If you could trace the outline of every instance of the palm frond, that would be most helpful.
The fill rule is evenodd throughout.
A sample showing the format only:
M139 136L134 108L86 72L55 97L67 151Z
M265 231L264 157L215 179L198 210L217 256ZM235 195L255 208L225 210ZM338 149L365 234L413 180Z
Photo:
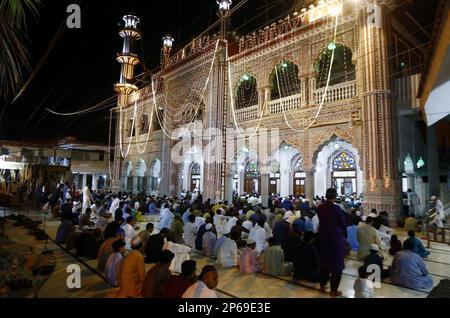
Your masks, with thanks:
M28 39L26 34L27 18L30 14L35 19L38 14L38 8L40 4L40 0L0 0L0 100L5 101L16 92L23 82L23 72L31 70L29 55L27 49Z
M25 30L27 26L27 15L29 14L35 18L38 16L38 8L41 3L41 0L0 0L0 15L8 17L9 23L11 23L11 26Z

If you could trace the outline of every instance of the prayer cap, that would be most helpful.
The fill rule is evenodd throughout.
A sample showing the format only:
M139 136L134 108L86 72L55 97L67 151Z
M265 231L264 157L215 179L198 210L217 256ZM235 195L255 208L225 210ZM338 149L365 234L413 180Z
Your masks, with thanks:
M378 252L379 250L379 248L377 244L371 244L370 247L370 251L374 251Z
M256 241L252 239L247 239L247 245L251 245L256 243Z

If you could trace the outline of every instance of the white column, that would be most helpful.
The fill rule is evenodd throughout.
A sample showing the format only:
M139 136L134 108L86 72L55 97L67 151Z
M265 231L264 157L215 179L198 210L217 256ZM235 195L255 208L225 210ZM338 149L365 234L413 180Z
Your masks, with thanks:
M269 196L269 174L261 174L261 178L260 191L263 205L267 204Z
M133 194L136 194L138 192L137 189L138 178L137 176L133 176L133 185L132 190Z
M238 193L239 195L243 193L244 191L245 177L245 173L244 169L240 171L239 170L238 177L239 182L238 187Z
M266 109L265 110L265 115L269 115L270 113L270 107L269 103L271 100L271 95L270 86L266 86L264 90L264 100Z
M94 190L94 191L98 189L98 183L97 176L98 175L94 174L92 176L92 190Z
M306 172L305 189L305 195L306 199L310 202L310 205L312 203L315 195L314 190L315 181L314 180L314 172L312 171L308 171Z
M410 190L415 191L415 175L413 174L406 174L407 176L407 183L408 189L412 189Z
M230 203L232 202L233 196L233 184L234 174L228 174L227 173L226 178L225 196L224 200L229 202Z
M279 157L280 163L280 180L281 184L280 189L280 195L283 196L287 196L290 194L289 189L289 173L291 169L290 164L291 160L290 155L290 151L283 148L281 148L279 153L280 153Z
M87 180L87 176L88 175L84 174L82 176L82 188L83 190L85 186L86 187Z
M150 191L154 190L152 188L151 190L152 181L152 177L150 176L145 177L147 178L146 195L150 195Z

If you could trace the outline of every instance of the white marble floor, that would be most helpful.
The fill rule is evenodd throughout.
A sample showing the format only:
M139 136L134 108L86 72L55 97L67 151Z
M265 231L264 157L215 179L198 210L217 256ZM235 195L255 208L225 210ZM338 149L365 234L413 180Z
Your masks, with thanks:
M218 267L219 277L218 293L220 297L253 298L328 298L329 294L320 292L317 285L304 282L294 282L291 277L270 277L263 274L244 275L236 268L227 269ZM50 284L46 284L40 289L39 297L103 297L110 290L105 284L102 278L91 271L88 267L96 269L96 260L83 260L83 267L90 282L84 291L76 293L63 293L59 296L53 295L56 291L66 289L62 283L60 278L52 279ZM433 278L435 287L443 279L450 279L450 246L432 242L430 255L425 261L426 265ZM376 298L426 298L430 291L421 291L395 286L387 280L381 284L381 288L376 290ZM357 276L357 272L362 263L356 259L355 255L351 255L346 261L346 266L340 287L343 292L343 297L354 298L353 283ZM51 237L55 236L59 222L51 218L46 218L46 229ZM214 264L214 260L197 254L192 254L192 258L198 262L198 271L206 264ZM68 262L79 262L56 245L55 245L54 249L61 253L62 266ZM158 223L158 216L144 216L145 221L138 224L140 228L144 229L147 222ZM384 262L386 266L391 264L392 259L389 255ZM28 212L29 216L36 219L36 212ZM404 240L404 233L399 229L400 239ZM65 275L62 271L59 275ZM148 265L147 269L152 267Z

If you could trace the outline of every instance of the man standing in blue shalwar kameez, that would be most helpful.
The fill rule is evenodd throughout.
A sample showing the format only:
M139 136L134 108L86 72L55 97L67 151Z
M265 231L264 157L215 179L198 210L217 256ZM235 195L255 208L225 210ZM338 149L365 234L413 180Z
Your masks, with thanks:
M328 189L326 195L327 201L318 207L319 229L319 243L320 249L319 253L320 265L320 282L321 290L325 292L325 287L330 279L331 281L331 289L330 294L333 298L342 295L338 290L345 265L344 260L346 252L345 246L347 226L346 216L340 207L334 203L337 197L337 191L334 189Z

